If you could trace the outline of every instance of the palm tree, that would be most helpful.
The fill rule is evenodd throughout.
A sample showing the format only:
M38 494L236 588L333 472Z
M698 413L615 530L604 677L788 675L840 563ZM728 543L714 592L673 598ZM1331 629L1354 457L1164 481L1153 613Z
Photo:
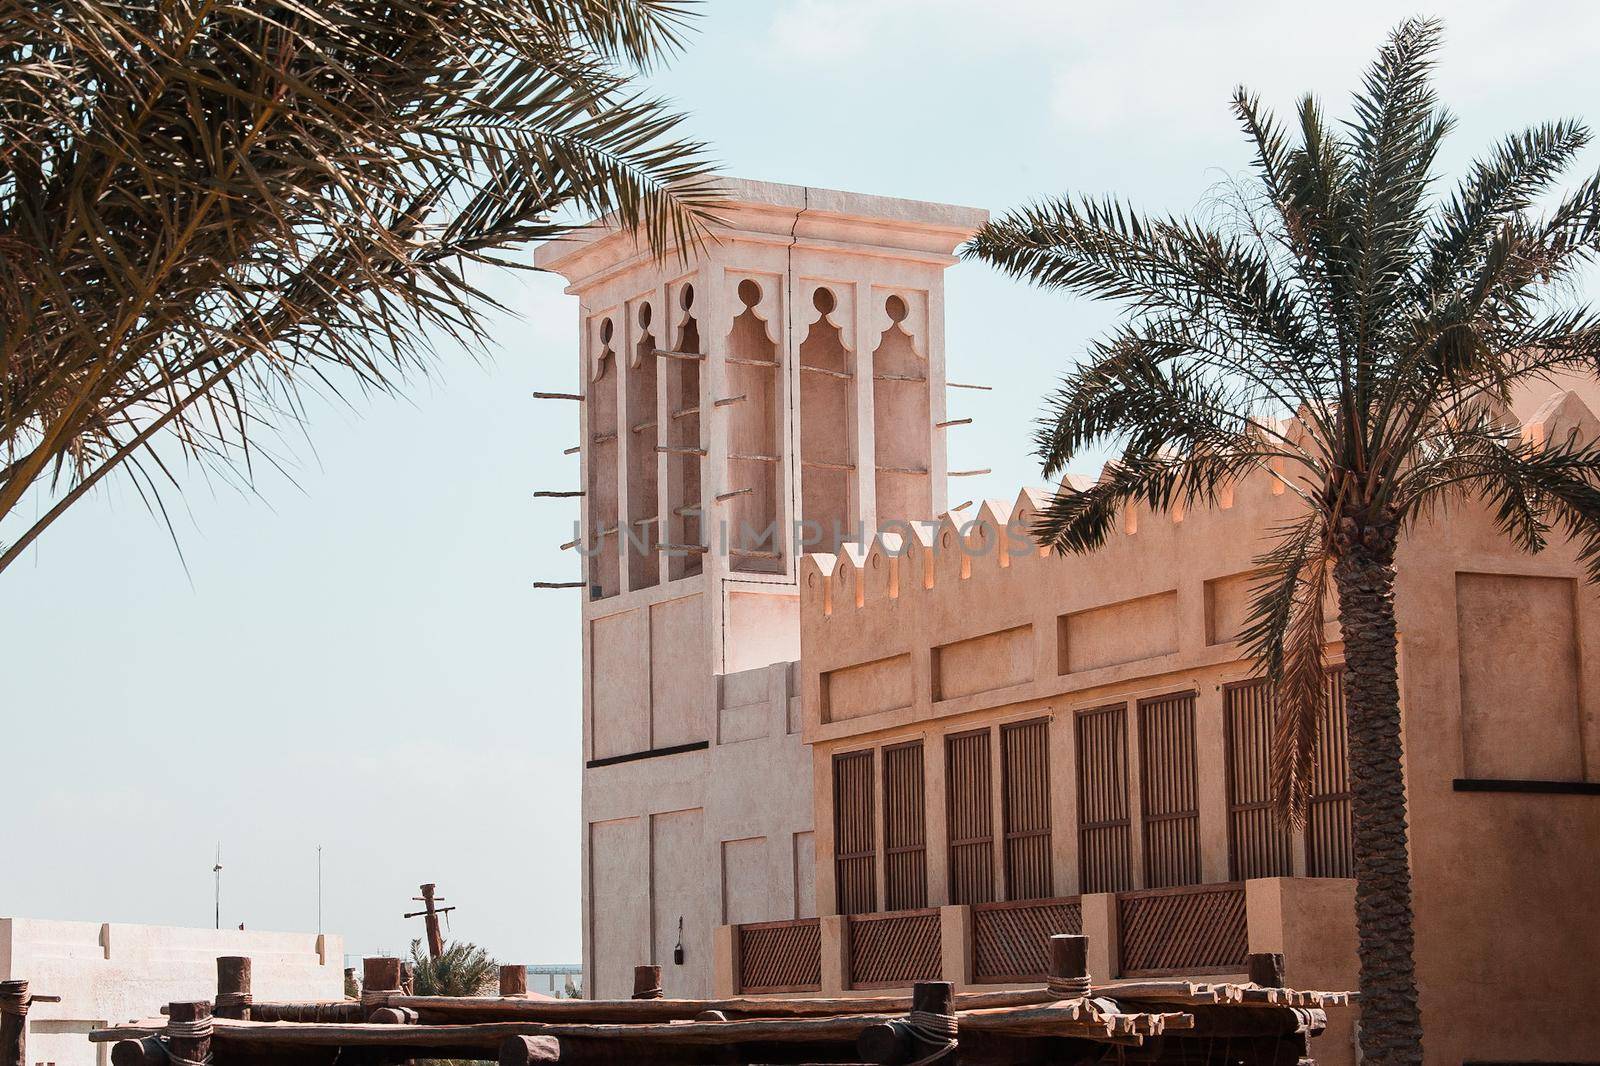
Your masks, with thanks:
M414 973L413 993L422 996L469 996L492 995L498 991L498 963L482 948L469 942L453 941L445 945L443 952L436 958L427 954L420 938L411 940L410 957Z
M1066 486L1040 514L1033 533L1060 552L1087 552L1104 543L1124 505L1142 504L1157 510L1212 504L1221 488L1265 467L1304 505L1301 518L1267 538L1244 641L1278 696L1273 775L1283 814L1295 825L1304 817L1317 716L1324 695L1323 592L1330 579L1337 592L1346 667L1364 1058L1373 1063L1420 1063L1393 600L1395 548L1410 522L1452 497L1483 500L1505 535L1527 551L1539 551L1554 528L1577 541L1593 581L1600 573L1600 451L1568 441L1526 443L1505 410L1511 387L1544 374L1600 367L1600 316L1556 297L1600 247L1600 177L1590 179L1537 215L1534 207L1590 136L1573 120L1544 124L1509 137L1473 167L1451 197L1433 196L1435 154L1453 123L1429 86L1439 24L1413 20L1395 28L1354 98L1353 120L1330 127L1316 99L1300 100L1294 137L1241 88L1232 107L1252 146L1256 179L1224 224L1141 216L1115 200L1051 198L990 222L963 252L1040 285L1123 302L1127 318L1066 377L1046 408L1036 440L1046 474L1053 477L1088 450L1109 446L1115 456L1099 483L1077 492Z
M482 351L489 297L476 286L475 264L507 264L513 247L567 231L576 212L608 214L639 231L658 255L699 241L717 200L701 145L680 135L681 116L637 87L637 75L681 48L689 0L247 0L223 5L203 0L0 0L0 518L23 522L10 545L0 543L0 571L105 474L125 470L153 508L185 462L249 480L259 431L302 419L306 392L391 391L431 365L430 343L446 337ZM43 513L28 526L17 512L25 497Z

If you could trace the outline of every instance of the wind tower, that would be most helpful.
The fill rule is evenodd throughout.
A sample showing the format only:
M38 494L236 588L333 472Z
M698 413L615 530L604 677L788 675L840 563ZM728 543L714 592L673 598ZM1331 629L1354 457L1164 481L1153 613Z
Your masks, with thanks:
M944 275L955 247L987 219L985 211L757 181L729 180L715 238L685 260L656 260L637 237L600 224L536 249L535 266L561 274L579 301L582 606L585 728L586 958L645 920L654 962L665 963L682 910L660 904L668 852L717 870L716 812L688 792L708 771L671 758L729 745L728 699L729 677L799 658L797 556L808 551L835 552L891 523L933 519L946 506ZM603 841L594 825L616 823L617 795L637 796L652 910L644 919L595 910L597 871L639 841L620 831ZM673 848L655 838L647 779L654 773L671 777L680 809L704 811ZM589 995L627 994L606 984L604 959L600 975L585 974ZM797 714L762 735L785 735L799 753ZM810 766L796 756L793 769L809 809ZM717 894L703 869L673 882ZM781 788L770 768L752 767L752 786ZM779 682L778 705L799 696ZM709 838L704 854L684 842Z

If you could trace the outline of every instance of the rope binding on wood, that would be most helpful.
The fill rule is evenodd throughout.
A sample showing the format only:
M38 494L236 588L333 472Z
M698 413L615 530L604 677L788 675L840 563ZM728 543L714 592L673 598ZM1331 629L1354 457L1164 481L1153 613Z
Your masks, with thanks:
M922 1010L912 1010L906 1018L906 1024L917 1043L931 1049L930 1053L911 1062L907 1066L927 1066L951 1055L958 1047L957 1033L958 1025L955 1015L935 1013Z

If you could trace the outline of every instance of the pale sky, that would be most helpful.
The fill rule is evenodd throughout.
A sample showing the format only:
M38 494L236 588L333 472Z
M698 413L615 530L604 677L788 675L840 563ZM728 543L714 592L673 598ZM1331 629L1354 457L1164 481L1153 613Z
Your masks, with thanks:
M458 910L451 930L510 962L579 961L579 645L577 592L531 591L531 580L576 578L570 501L531 500L531 490L576 485L575 412L528 398L529 390L574 388L576 302L552 276L492 277L488 282L522 317L504 319L492 363L440 349L435 374L404 399L316 407L307 440L291 433L280 446L294 479L263 473L253 497L193 475L175 514L184 560L125 482L80 503L0 583L0 915L209 926L214 847L223 845L223 923L261 929L316 928L316 846L325 847L325 926L357 954L402 950L421 924L400 919L420 881L433 880ZM1283 112L1310 89L1338 116L1387 28L1408 13L1440 14L1448 25L1437 86L1461 122L1442 159L1448 175L1511 128L1576 114L1600 124L1600 4L1451 2L1416 8L1378 3L1075 3L1038 0L712 0L686 55L655 84L694 114L691 129L739 176L1000 209L1046 193L1117 193L1152 211L1203 211L1219 182L1245 174L1250 159L1226 105L1241 80ZM993 393L952 393L952 416L977 419L950 435L951 468L994 468L951 492L1008 497L1038 478L1028 441L1043 392L1111 317L1105 308L1031 291L966 263L949 273L947 343L951 379L993 384ZM1600 149L1589 150L1571 180L1600 166Z

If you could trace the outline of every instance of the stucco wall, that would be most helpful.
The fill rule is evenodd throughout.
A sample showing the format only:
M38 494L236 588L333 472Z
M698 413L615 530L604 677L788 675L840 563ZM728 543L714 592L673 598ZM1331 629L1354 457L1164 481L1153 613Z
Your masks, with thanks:
M1296 497L1263 472L1231 488L1217 509L1158 516L1132 508L1103 549L1080 558L1045 557L1005 530L1025 527L1044 494L980 503L942 521L831 556L809 556L802 566L802 672L817 812L820 910L834 909L831 764L833 755L925 736L928 905L948 902L942 736L1024 717L1050 716L1054 890L1063 896L1079 892L1074 712L1179 691L1195 692L1202 882L1229 878L1220 710L1224 686L1253 672L1235 638L1262 535L1296 513ZM1582 1059L1600 1034L1600 1023L1577 1007L1600 951L1600 926L1589 913L1600 892L1600 799L1596 795L1469 791L1462 778L1521 779L1579 785L1600 782L1600 605L1574 546L1556 534L1543 554L1524 556L1504 540L1481 505L1461 504L1427 516L1408 530L1397 562L1402 701L1416 903L1417 959L1428 1061ZM1353 919L1341 893L1286 883L1282 935L1291 973L1340 975L1325 956L1329 943L1349 941ZM1531 439L1593 438L1600 425L1576 391L1517 398ZM1140 857L1138 760L1129 755L1128 784L1136 880ZM1336 621L1326 631L1330 662L1342 657ZM1304 872L1303 843L1295 841L1295 869ZM1002 870L1000 833L996 833L996 871Z
M36 1003L29 1012L28 1062L73 1066L104 1064L109 1045L90 1045L86 1034L96 1026L154 1016L169 1002L215 998L217 957L241 955L252 958L252 993L259 999L310 1000L340 999L343 994L342 938L332 935L204 929L0 917L0 979L27 979L34 994L62 996L61 1003Z

